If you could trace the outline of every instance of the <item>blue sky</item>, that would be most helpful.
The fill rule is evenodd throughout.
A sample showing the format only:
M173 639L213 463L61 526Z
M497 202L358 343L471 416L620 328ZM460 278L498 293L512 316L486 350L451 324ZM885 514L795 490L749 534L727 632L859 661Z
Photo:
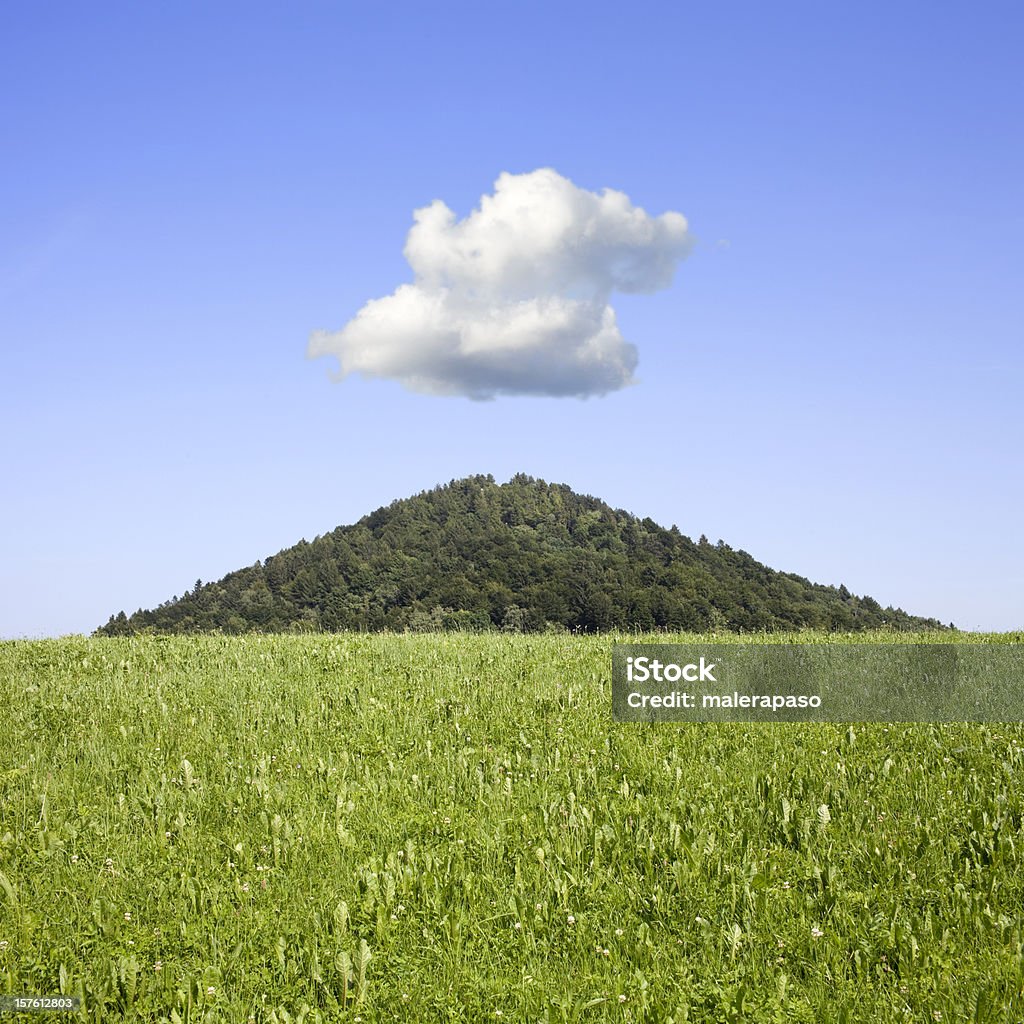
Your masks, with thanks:
M0 425L7 484L0 513L0 636L88 633L114 612L148 606L432 485L479 471L503 480L520 471L562 483L697 537L721 538L770 565L968 628L1003 630L1024 626L1022 327L1024 320L1024 79L1019 70L1024 10L1013 4L605 4L103 4L7 4L0 13L0 97L4 127L0 182L0 323L4 355ZM339 331L367 303L414 279L402 250L416 210L439 198L464 219L504 172L516 175L551 167L582 190L618 189L650 214L684 213L695 244L667 289L612 297L621 335L639 351L635 385L590 399L501 396L490 402L412 392L393 379L331 378L332 361L305 356L312 330Z

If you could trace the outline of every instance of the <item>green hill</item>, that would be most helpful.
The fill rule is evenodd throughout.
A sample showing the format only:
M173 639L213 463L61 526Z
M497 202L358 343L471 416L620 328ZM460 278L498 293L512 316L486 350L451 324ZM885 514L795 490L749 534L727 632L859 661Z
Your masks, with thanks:
M771 630L809 627L851 631L888 625L897 629L940 628L940 623L881 606L875 600L763 566L742 550L689 538L562 486L519 475L501 486L490 476L472 476L393 503L311 542L305 541L210 584L197 582L193 590L154 609L113 616L98 634L320 630L491 629L530 631L559 628L587 631L616 629Z

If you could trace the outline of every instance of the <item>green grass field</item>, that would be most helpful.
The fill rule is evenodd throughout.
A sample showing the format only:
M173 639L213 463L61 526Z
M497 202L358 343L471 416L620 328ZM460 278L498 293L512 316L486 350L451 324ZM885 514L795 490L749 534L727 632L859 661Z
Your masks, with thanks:
M610 637L472 635L322 636L23 641L0 643L0 989L4 994L81 995L83 1011L66 1019L196 1022L387 1021L1013 1022L1024 1019L1023 871L1024 725L632 725L611 722ZM906 634L844 638L776 636L779 641L908 641ZM948 634L915 638L960 643L982 638Z

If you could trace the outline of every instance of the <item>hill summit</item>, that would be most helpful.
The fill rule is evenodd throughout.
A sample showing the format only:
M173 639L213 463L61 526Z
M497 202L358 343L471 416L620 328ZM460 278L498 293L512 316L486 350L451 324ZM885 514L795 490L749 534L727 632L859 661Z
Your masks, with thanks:
M500 485L489 474L454 481L380 508L353 524L301 543L212 583L197 582L193 590L149 610L113 616L97 634L278 631L501 629L516 631L641 629L758 631L809 628L856 630L888 625L898 629L942 628L940 623L881 606L875 600L766 567L741 550L688 537L569 489L521 474Z

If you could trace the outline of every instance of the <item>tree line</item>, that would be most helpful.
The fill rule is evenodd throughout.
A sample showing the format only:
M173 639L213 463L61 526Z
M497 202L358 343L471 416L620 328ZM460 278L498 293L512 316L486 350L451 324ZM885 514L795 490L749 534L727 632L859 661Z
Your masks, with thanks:
M826 586L764 566L744 551L702 537L697 541L567 488L520 474L501 486L489 475L456 480L379 509L358 522L296 545L210 584L197 581L191 590L152 609L113 615L97 634L128 635L136 633L433 630L696 630L770 631L809 628L847 631L889 626L898 630L942 628L942 624L851 594L845 586Z

